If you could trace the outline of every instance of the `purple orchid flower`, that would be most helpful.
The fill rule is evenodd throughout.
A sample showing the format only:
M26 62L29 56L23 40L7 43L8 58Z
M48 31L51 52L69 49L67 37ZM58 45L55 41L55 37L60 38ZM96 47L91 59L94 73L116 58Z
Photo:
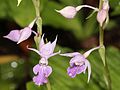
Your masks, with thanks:
M49 42L45 44L44 39L43 41L44 36L45 35L43 35L40 42L39 46L39 50L37 50L33 48L28 48L27 46L28 49L34 51L40 55L41 57L41 61L40 59L39 65L38 63L35 67L34 65L33 71L36 76L33 77L33 83L34 81L36 85L43 85L43 84L48 82L47 77L48 79L48 76L52 73L52 69L49 65L48 67L48 58L49 58L58 54L60 54L60 51L55 53L53 53L54 50L56 45L57 37L56 38L52 43L50 42Z
M88 81L89 83L91 72L91 67L90 62L86 59L92 51L97 49L101 47L97 47L92 49L91 49L85 53L83 55L78 52L71 53L61 54L60 55L69 57L73 57L72 58L70 61L70 67L68 67L67 72L70 77L73 78L78 74L81 74L83 72L84 74L87 68L88 70Z
M33 67L33 71L36 76L33 77L33 82L37 85L39 86L44 84L45 83L49 82L48 81L47 79L50 74L52 73L52 69L51 66L48 66L48 61L46 59L42 58L40 61L40 64L38 64ZM43 64L43 62L44 62L44 63Z
M36 20L35 18L28 26L20 30L13 30L7 35L2 37L7 38L15 42L17 42L17 44L18 44L27 39L31 36L32 32L37 35L37 33L32 30L32 28Z
M56 38L51 44L50 40L49 42L45 44L44 40L43 39L44 35L43 35L40 42L39 46L39 50L32 48L27 48L30 50L34 51L40 55L42 57L40 58L45 58L47 60L49 58L58 54L60 54L60 51L59 51L55 53L53 53L54 50L56 45L57 37Z

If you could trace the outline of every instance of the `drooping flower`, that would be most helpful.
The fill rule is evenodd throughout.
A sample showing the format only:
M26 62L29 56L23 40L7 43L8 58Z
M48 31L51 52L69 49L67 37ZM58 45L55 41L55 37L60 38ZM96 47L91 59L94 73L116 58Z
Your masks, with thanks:
M59 51L55 53L53 53L56 45L57 40L57 36L56 38L51 44L50 40L49 42L45 44L44 40L43 39L44 35L43 35L40 42L39 46L39 50L32 48L27 48L30 50L34 51L40 55L42 57L40 58L45 58L47 60L49 58L58 54L60 54L60 51Z
M108 16L109 6L109 1L108 0L104 0L104 1L101 11L100 9L97 15L97 20L100 24L101 28L103 24L106 19L110 17Z
M82 9L83 7L87 7L95 10L96 11L98 11L98 8L93 7L88 5L82 5L75 7L71 6L67 6L64 8L60 10L56 10L56 11L66 18L70 19L74 18L78 11Z
M88 70L88 81L89 83L91 72L91 67L90 62L86 59L92 51L97 49L100 47L96 47L96 48L91 49L85 53L83 55L78 52L71 53L61 54L60 55L69 57L73 57L72 58L70 61L70 67L68 67L67 72L70 77L73 78L78 74L81 74L83 72L84 74L87 68Z
M33 71L36 76L33 77L33 81L37 85L40 86L40 85L43 85L44 83L47 83L49 81L47 79L49 75L52 73L52 69L51 66L48 66L48 62L43 58L40 60L41 63L40 64L38 64L33 67ZM43 61L44 59L45 61ZM42 62L44 62L43 64ZM42 60L42 62L41 61Z
M33 26L36 20L35 18L28 26L20 30L13 30L7 35L2 37L7 38L15 42L17 42L17 44L18 44L27 39L31 36L32 32L35 34L36 34L32 29Z
M75 7L71 6L68 6L66 7L61 10L55 10L66 18L70 18L68 19L74 18L75 14L76 16L77 11Z

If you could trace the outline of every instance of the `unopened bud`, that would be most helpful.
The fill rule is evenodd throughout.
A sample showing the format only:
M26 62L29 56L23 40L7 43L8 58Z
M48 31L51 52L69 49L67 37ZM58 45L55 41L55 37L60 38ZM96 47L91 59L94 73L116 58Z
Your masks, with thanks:
M77 12L76 8L72 6L68 6L60 10L56 10L56 11L66 18L72 19L73 18L74 18Z

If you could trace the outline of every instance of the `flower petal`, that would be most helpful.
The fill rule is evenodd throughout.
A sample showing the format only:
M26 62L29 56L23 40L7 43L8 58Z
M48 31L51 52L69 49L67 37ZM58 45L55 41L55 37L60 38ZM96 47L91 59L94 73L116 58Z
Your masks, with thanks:
M33 69L34 74L38 74L38 73L40 70L41 66L38 64L34 66Z
M57 40L57 35L54 41L53 41L51 45L52 51L53 54L56 44Z
M44 39L44 34L43 34L39 45L39 49L43 47L42 46L45 44L44 41L43 37Z
M29 38L32 32L31 28L27 27L25 27L25 28L21 30L21 34L19 40L17 44L18 44L25 40Z
M18 41L20 37L20 31L18 30L13 30L7 35L2 37L7 38L15 42L19 42Z
M71 53L59 54L62 56L73 57L80 54L79 52L73 52L75 53Z
M27 49L28 49L35 52L40 55L40 53L37 49L31 48L30 49L27 45Z
M44 73L46 78L47 77L52 73L52 69L51 66L47 66L44 68Z
M87 80L88 84L90 79L91 73L91 66L88 60L85 62L87 64L88 70L88 82Z
M40 49L41 58L42 57L46 57L52 54L53 52L52 51L52 47L51 42L46 43L48 44L43 45Z
M66 18L72 19L73 18L74 18L77 12L75 7L71 6L68 6L60 10L56 10L56 11Z
M76 73L79 74L85 71L86 70L86 66L84 65L80 66L78 66L77 71Z
M80 55L77 55L70 60L70 66L73 66L74 64L77 65L84 64L84 63L86 59L83 55L79 54Z
M90 53L94 51L95 50L99 49L101 47L99 46L94 48L93 48L84 53L83 55L86 59L90 54Z
M49 58L58 54L60 54L61 51L59 49L59 51L48 56L48 58Z
M77 73L76 74L77 70L77 67L75 66L73 67L68 67L67 72L70 77L73 78L75 77Z

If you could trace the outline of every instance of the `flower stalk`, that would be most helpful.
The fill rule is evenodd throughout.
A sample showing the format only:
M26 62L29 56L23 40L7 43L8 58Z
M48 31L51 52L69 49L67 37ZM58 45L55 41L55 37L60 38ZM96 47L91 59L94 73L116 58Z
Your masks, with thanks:
M36 44L37 49L39 50L40 49L39 44L40 39L41 41L42 29L42 19L40 15L40 0L32 0L33 3L35 8L37 20L36 22L37 26L37 32L38 36L37 34L34 38L34 40ZM50 82L48 81L46 84L48 90L51 90Z
M109 71L106 58L106 53L104 43L104 32L103 25L101 26L100 24L99 29L99 43L101 48L99 50L100 55L104 65L104 76L105 82L107 86L107 88L108 90L112 90L111 84L111 80ZM99 10L101 10L103 4L103 0L100 0L99 5Z
M39 48L39 42L41 38L42 32L42 18L40 16L40 0L32 0L35 8L37 20L36 21L37 27L37 31L38 35L34 37L35 42L38 50Z

